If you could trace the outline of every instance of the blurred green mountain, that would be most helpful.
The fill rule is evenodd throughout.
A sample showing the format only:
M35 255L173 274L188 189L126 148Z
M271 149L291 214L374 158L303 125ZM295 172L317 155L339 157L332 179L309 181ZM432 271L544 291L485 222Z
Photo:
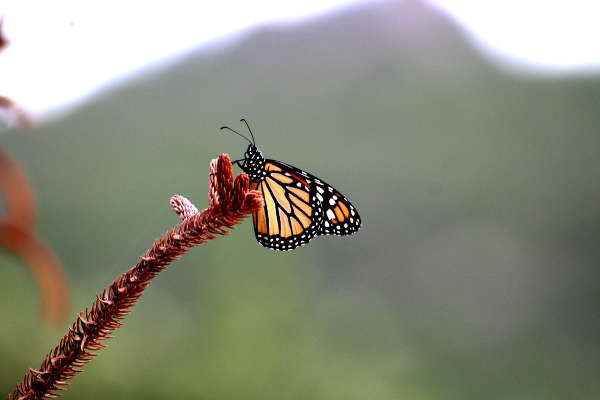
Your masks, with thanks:
M134 262L156 236L178 221L167 206L170 195L180 192L204 207L208 161L224 151L236 157L245 151L245 143L237 136L220 133L217 127L248 118L264 155L304 168L338 187L358 208L366 225L357 235L347 238L321 238L292 253L272 253L255 244L249 222L230 236L195 250L159 277L105 352L78 377L64 398L139 398L290 399L419 399L594 398L600 391L595 371L600 367L598 240L600 236L599 77L551 79L508 75L494 67L470 46L463 33L449 18L419 1L379 2L363 4L301 22L267 25L200 49L120 81L62 119L43 125L34 134L4 136L1 143L25 166L35 186L40 204L40 229L66 265L74 295L73 313L89 304L99 290ZM6 393L29 366L33 367L61 333L39 330L35 287L25 269L7 254L0 255L2 334L0 345L0 388Z

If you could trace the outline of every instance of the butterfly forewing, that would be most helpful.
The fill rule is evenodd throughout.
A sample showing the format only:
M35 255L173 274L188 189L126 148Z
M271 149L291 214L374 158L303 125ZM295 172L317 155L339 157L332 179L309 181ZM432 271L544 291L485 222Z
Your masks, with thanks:
M257 241L264 246L276 250L290 250L307 243L317 234L319 217L322 213L315 196L311 191L311 186L304 180L276 165L267 161L264 168L267 172L260 181L252 181L251 188L259 191L263 194L264 204L263 208L253 214L254 230Z
M323 200L324 220L320 227L319 234L324 234L347 235L358 231L361 225L361 218L353 205L348 201L346 197L341 194L329 185L325 184L322 188L325 190L322 192ZM320 187L317 187L317 191L319 192Z

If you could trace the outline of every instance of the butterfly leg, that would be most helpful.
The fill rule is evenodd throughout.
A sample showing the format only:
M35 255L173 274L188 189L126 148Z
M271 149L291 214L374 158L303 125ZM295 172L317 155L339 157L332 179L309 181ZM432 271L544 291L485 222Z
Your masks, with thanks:
M246 158L241 158L243 159L237 159L239 160L232 161L232 165L236 165L241 168L243 166L239 163L246 160Z

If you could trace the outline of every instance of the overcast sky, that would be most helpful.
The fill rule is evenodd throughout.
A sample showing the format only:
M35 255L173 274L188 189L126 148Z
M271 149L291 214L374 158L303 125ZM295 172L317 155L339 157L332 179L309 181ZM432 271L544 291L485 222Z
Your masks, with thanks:
M107 83L154 63L167 61L175 55L215 39L235 37L235 32L269 21L291 21L336 9L361 0L291 0L285 1L263 0L243 1L223 0L215 2L171 0L165 1L110 0L91 2L83 0L0 0L0 16L4 16L5 32L12 44L0 57L0 94L11 97L39 117L47 116L69 104L86 97ZM470 0L428 0L461 22L473 44L502 65L522 71L552 73L587 71L600 66L600 47L597 42L600 35L600 1L590 0L551 1L531 0L476 1Z

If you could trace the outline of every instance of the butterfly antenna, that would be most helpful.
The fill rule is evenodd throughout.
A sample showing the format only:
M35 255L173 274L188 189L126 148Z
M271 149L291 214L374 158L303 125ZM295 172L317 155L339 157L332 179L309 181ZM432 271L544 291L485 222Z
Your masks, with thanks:
M219 128L222 130L225 129L229 130L238 135L242 137L246 140L251 144L253 144L253 143L250 139L238 132L231 128L227 126L223 126Z
M253 143L255 145L256 145L254 135L253 137L253 133L250 128L248 123L245 118L243 118L239 120L241 121L239 122L244 122L246 125L252 137Z

